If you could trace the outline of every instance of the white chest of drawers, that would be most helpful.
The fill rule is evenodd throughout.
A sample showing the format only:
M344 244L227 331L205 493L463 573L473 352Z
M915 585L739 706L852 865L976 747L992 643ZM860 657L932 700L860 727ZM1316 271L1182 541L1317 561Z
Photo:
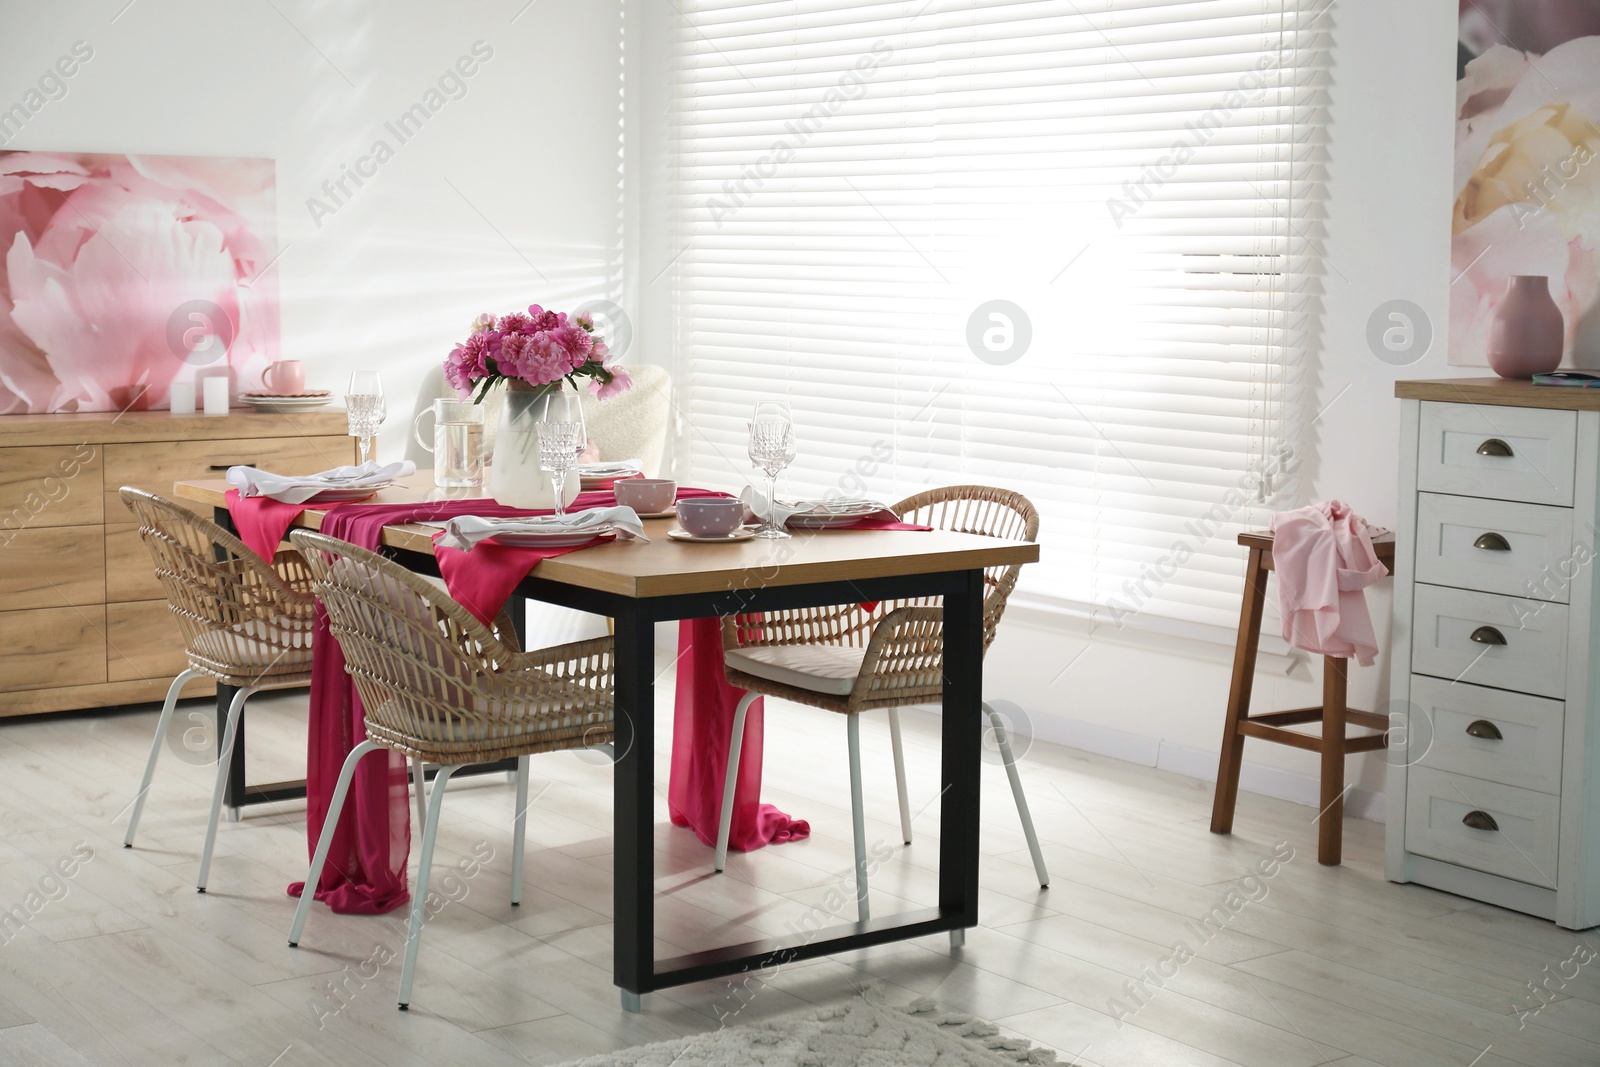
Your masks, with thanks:
M1600 537L1600 390L1561 389L1493 379L1398 382L1403 407L1396 568L1386 875L1544 917L1573 930L1600 925L1600 600L1596 595L1597 541Z

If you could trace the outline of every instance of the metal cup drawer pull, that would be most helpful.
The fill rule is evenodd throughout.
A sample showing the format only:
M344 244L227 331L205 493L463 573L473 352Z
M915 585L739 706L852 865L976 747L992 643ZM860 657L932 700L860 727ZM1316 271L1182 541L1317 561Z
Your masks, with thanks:
M1505 537L1499 533L1487 532L1480 535L1473 543L1473 547L1484 550L1497 551L1510 551L1511 547Z
M1465 826L1477 830L1498 831L1499 827L1495 819L1487 813L1480 810L1474 810L1469 812L1463 817L1462 821Z
M1485 625L1477 628L1470 634L1470 640L1476 643L1487 645L1506 645L1507 641L1501 631L1494 627Z
M1503 735L1495 724L1487 720L1479 719L1469 724L1465 729L1466 733L1475 738L1497 741L1503 740Z
M1515 454L1512 449L1504 440L1497 438L1491 438L1482 441L1476 450L1477 455L1492 457L1511 457Z

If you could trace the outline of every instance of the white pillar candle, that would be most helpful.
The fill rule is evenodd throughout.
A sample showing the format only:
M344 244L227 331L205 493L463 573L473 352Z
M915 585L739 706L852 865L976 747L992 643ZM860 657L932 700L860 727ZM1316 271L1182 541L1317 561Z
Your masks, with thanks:
M196 410L196 400L195 387L192 381L172 382L169 391L169 407L171 415L194 415Z
M224 376L213 376L203 379L204 414L208 416L225 415L229 413L228 378Z

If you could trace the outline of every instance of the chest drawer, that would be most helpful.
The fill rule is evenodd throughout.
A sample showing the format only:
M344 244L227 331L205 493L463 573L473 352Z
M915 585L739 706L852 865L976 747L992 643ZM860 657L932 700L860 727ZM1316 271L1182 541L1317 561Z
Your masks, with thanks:
M1562 699L1565 695L1568 608L1562 604L1419 584L1415 588L1412 658L1414 672L1457 682L1465 682Z
M1559 799L1553 796L1418 766L1409 770L1406 803L1406 848L1412 852L1535 885L1555 887L1558 874Z
M1573 502L1577 412L1426 402L1421 405L1419 433L1418 488L1424 491L1566 506Z
M1419 582L1567 603L1570 583L1593 554L1586 548L1582 555L1575 554L1573 538L1573 511L1568 508L1470 497L1423 493L1418 496L1416 577Z
M312 473L352 462L356 445L351 437L291 437L114 444L105 446L105 515L108 522L128 522L132 517L118 496L121 486L130 485L170 497L174 481L223 477L229 465L252 465L281 474ZM179 500L183 506L207 513L211 510L193 502Z
M1415 765L1470 776L1479 779L1555 795L1561 792L1562 748L1566 705L1560 701L1419 676L1413 676L1406 743L1407 759Z

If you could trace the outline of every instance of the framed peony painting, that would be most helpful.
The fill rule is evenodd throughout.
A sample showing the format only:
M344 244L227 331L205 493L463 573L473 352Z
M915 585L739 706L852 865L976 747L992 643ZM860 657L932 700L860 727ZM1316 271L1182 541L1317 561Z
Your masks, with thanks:
M1563 365L1600 368L1600 67L1600 3L1595 0L1460 0L1456 113L1449 358L1452 365L1486 365L1491 321L1513 275L1544 276L1565 324Z
M279 333L276 273L268 270L277 254L274 163L265 159L0 151L0 414L166 408L172 382L227 374L235 390L259 383L261 373L277 356Z

